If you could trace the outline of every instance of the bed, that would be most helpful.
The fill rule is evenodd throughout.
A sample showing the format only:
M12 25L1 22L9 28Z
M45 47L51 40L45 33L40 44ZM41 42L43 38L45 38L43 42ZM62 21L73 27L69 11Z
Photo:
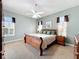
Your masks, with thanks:
M47 46L54 42L56 39L57 31L54 29L42 29L41 34L38 33L30 34L25 33L24 39L24 43L27 44L28 44L35 48L40 50L40 56L44 55L43 54L43 51L46 47L47 49Z

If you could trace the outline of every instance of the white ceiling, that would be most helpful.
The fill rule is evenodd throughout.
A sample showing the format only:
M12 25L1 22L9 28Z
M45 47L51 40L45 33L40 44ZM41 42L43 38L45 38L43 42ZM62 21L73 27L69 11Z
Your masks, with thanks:
M79 0L2 0L3 8L5 10L6 10L20 14L30 17L32 17L33 14L32 14L31 10L36 8L34 8L35 1L38 5L37 7L38 7L37 10L38 11L42 11L45 13L41 15L43 17L57 12L70 8L74 7L79 5Z

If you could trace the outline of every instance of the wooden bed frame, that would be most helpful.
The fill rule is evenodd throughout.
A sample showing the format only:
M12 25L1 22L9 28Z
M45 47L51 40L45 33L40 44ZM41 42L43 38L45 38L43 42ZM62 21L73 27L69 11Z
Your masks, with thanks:
M26 43L31 45L31 46L40 50L40 56L44 55L43 54L42 43L43 45L43 38L41 37L38 38L38 37L31 36L27 34L26 33L24 37L24 41L25 45ZM44 29L41 31L54 31L54 34L57 35L57 31L54 29Z

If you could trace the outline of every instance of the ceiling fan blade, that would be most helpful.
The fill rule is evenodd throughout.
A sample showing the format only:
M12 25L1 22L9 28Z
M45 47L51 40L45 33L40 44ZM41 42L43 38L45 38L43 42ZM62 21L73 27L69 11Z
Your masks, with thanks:
M32 11L34 15L36 13L33 9Z
M33 15L32 18L37 18L37 15Z
M43 14L45 12L38 12L35 14Z
M40 18L42 16L38 15L36 15Z
M38 15L33 15L32 19L33 18L40 18L42 16Z

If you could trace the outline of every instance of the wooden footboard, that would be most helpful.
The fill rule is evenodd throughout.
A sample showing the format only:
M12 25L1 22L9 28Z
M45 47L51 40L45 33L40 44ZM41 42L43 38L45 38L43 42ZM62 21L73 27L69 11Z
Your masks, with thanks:
M24 40L25 45L26 43L30 45L35 48L39 49L40 51L40 56L44 55L43 54L42 43L43 45L43 39L41 37L39 38L33 36L27 35L25 33Z

